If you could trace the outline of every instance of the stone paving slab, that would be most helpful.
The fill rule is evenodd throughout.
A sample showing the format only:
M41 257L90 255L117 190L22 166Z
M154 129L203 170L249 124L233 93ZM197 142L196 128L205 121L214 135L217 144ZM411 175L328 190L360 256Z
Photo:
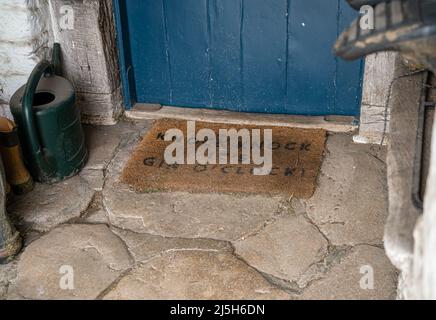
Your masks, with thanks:
M105 210L103 209L99 209L91 213L84 219L84 222L90 224L102 224L109 225L110 223Z
M313 263L320 260L326 255L328 248L328 242L315 227L311 224L302 216L295 216L288 215L279 218L273 223L254 236L235 242L235 252L253 267L263 272L285 280L297 282Z
M16 262L15 262L4 265L0 265L0 300L6 299L9 286L12 280L13 281L16 277Z
M23 196L17 196L8 210L12 217L17 220L22 227L31 229L42 232L46 232L59 225L80 217L86 211L92 200L94 195L94 190L91 189L86 181L80 177L76 176L63 182L51 185L47 185L37 184L33 192Z
M244 263L229 253L222 253L203 251L183 251L168 253L149 262L137 268L129 275L123 278L105 298L109 300L144 299L176 299L200 300L213 299L221 300L236 299L248 300L257 299L291 299L290 295L268 283L261 275Z
M388 259L382 249L369 246L358 246L351 250L349 254L342 259L341 263L332 268L328 274L322 279L314 283L308 288L304 292L300 299L309 300L392 300L396 298L397 292L396 287L398 276L397 272ZM374 282L372 287L365 277L373 275ZM372 270L370 274L367 270Z
M101 192L103 189L105 181L104 172L104 170L100 170L84 169L80 174L80 175L89 185L94 191Z
M138 131L141 126L140 124L132 122L126 122L124 121L114 126L97 126L85 125L84 127L87 145L90 152L88 161L85 170L103 170L107 167L117 151L117 149L125 137ZM144 122L142 126L147 126L148 122Z
M160 236L155 236L148 234L141 234L115 228L111 230L125 242L136 262L144 263L153 258L166 252L187 251L200 251L204 250L214 252L225 251L230 252L234 250L230 243L226 242L209 239L196 239L174 238L167 238Z
M367 244L382 245L385 223L387 215L387 191L385 156L385 149L371 150L372 146L353 144L350 136L341 134L334 134L329 137L326 147L327 151L319 179L319 185L313 198L304 202L308 216L314 221L333 244L338 246L345 245Z
M29 299L95 299L124 272L131 267L133 262L124 243L104 225L64 225L53 230L48 234L33 242L27 247L21 256L18 263L17 280L15 284L15 291L22 297ZM72 283L73 289L60 286L65 283L67 273L61 273L66 272L74 277L68 283ZM66 271L62 271L61 267L72 268Z
M228 195L211 194L169 193L136 194L117 186L104 192L104 203L107 210L111 224L117 227L131 230L138 233L145 233L167 237L196 238L208 238L227 241L236 240L249 234L263 227L264 223L276 215L280 206L280 199L259 196L239 197Z

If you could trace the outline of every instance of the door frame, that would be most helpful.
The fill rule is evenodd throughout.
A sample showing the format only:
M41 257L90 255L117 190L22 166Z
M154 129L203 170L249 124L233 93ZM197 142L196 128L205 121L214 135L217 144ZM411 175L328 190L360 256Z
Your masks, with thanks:
M131 109L137 101L136 96L136 92L134 84L135 82L132 64L131 62L130 43L125 13L125 4L124 0L112 0L113 4L115 19L116 41L118 49L118 56L123 97L125 107L126 111Z

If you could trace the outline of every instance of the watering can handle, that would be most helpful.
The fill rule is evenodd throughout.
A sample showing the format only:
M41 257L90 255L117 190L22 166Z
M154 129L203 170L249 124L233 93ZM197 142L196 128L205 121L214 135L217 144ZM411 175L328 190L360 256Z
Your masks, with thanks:
M39 82L42 76L46 74L53 75L54 71L53 65L47 61L41 61L36 65L29 78L25 90L22 103L22 108L24 124L23 130L27 139L30 148L39 166L45 168L50 167L43 157L42 152L42 147L40 142L35 120L33 109L34 96Z

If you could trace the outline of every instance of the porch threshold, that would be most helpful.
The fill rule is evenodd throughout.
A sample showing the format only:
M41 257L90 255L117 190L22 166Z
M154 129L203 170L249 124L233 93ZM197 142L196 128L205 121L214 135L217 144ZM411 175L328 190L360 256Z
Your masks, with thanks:
M140 120L153 120L166 118L206 122L223 123L242 125L278 126L311 129L324 129L330 132L353 132L359 128L354 122L354 117L340 116L308 116L286 115L271 114L251 113L244 113L221 110L164 106L157 108L157 105L137 104L131 109L125 112L125 116L129 119Z

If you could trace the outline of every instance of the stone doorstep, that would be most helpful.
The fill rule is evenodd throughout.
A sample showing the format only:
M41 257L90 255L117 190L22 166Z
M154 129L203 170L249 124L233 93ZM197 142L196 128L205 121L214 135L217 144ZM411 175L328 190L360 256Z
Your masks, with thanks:
M186 120L208 122L251 125L272 126L279 126L309 129L324 129L330 132L353 132L357 130L358 126L354 124L354 117L332 116L325 117L307 116L280 115L268 114L245 113L217 110L164 106L160 109L150 105L136 104L133 109L125 111L125 115L128 119L141 120L153 120L166 118Z

